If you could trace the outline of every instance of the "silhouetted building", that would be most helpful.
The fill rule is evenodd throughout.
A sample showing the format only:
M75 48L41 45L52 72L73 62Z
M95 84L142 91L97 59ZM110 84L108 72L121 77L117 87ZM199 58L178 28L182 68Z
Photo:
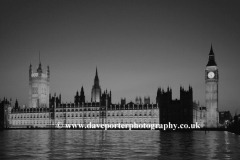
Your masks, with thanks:
M160 123L162 124L166 124L170 122L172 123L179 124L192 124L193 122L193 96L192 87L189 86L189 90L187 91L180 87L180 100L172 100L172 89L170 89L168 88L166 92L163 89L159 88L157 92L157 96L156 98L158 105L159 103L160 119Z
M3 101L0 102L0 129L7 128L11 127L10 126L9 121L9 115L11 114L9 114L12 107L10 106L12 106L11 102L11 98L9 102L8 100L4 98Z
M111 90L108 94L108 92L106 89L101 96L101 104L102 106L106 106L107 104L110 105L112 104L112 102L111 99L112 101L111 94Z
M78 90L76 94L76 95L74 99L76 99L74 101L75 105L81 104L85 103L85 96L83 87L82 85L81 91L79 96Z
M21 108L20 107L18 103L17 98L16 100L14 108L17 109Z
M50 108L55 105L57 106L61 104L61 94L57 97L55 92L54 96L51 96L51 93L49 96L49 104L50 104L49 108Z
M232 118L230 111L223 111L219 112L219 124L221 125L225 125L227 122L228 120L230 122Z

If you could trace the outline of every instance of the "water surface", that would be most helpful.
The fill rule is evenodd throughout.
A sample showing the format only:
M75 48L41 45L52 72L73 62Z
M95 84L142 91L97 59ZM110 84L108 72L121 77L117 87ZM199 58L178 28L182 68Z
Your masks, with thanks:
M70 159L93 158L98 159L102 158L109 159L115 158L132 159L239 159L240 155L240 136L228 132L218 131L210 131L205 134L205 131L173 132L165 132L146 130L131 131L125 130L56 130L8 130L0 132L0 158L5 159Z

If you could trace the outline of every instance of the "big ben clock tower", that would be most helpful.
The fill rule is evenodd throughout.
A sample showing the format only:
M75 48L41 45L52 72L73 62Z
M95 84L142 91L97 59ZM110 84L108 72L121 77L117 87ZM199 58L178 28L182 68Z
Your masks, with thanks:
M205 75L206 93L206 106L207 110L206 125L207 128L217 128L218 126L219 121L218 104L218 83L219 77L217 63L216 65L214 53L211 45L208 62L205 71Z

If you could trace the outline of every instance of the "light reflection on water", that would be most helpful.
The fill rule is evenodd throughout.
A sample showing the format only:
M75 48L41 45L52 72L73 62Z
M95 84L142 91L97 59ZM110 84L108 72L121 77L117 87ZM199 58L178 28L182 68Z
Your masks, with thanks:
M93 158L97 159L102 158L110 159L114 158L135 159L139 158L142 159L220 159L239 159L240 155L240 136L231 133L218 131L212 131L205 133L204 131L174 132L165 132L145 130L145 131L110 130L106 131L102 130L8 130L0 132L0 158L7 159L65 159L88 158Z

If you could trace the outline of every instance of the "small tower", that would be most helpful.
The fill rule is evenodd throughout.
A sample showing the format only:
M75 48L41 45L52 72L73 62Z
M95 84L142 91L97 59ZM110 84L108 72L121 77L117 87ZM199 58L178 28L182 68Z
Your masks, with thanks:
M207 113L206 126L209 128L217 128L218 126L219 119L218 116L219 116L218 109L218 82L219 78L218 69L217 65L215 61L215 56L211 45L208 62L205 71L205 82L206 100L206 105Z
M82 86L80 94L80 104L85 103L85 96L83 86Z
M50 79L50 72L49 65L46 73L43 72L42 67L40 60L40 53L39 55L39 65L36 72L33 72L32 70L32 66L30 63L29 72L29 108L38 108L42 107L45 108L49 108L49 101L50 85L49 87Z
M121 98L121 105L126 105L126 98Z
M144 104L150 104L150 98L151 97L148 96L144 97Z

